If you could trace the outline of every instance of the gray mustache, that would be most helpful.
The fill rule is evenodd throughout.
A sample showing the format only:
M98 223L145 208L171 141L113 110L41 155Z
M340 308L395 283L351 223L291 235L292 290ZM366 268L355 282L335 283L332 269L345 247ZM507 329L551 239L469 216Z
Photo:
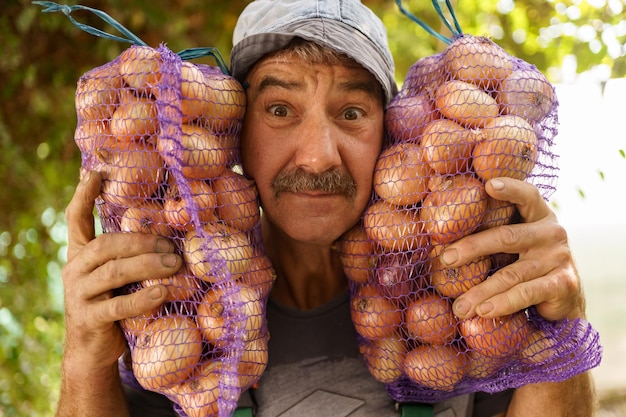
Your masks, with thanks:
M348 173L335 169L317 174L312 174L300 169L296 169L291 171L281 172L272 182L272 189L276 198L281 192L313 192L315 191L340 194L352 199L356 197L356 182Z

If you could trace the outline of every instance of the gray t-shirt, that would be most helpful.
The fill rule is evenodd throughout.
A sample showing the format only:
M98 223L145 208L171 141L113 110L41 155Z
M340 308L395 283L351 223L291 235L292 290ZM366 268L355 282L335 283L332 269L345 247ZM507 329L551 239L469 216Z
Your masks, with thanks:
M258 387L242 396L242 403L255 403L257 410L256 417L348 417L399 417L394 400L388 396L384 386L370 375L358 350L357 337L350 317L349 302L349 293L345 292L330 302L313 310L303 311L280 305L270 300L267 305L267 321L270 334L268 367L258 383ZM509 402L512 390L493 395L481 393L461 396L433 406L437 417L489 417L505 410ZM132 417L149 416L168 417L175 416L167 399L152 393L142 393L127 389ZM148 400L153 407L149 411L143 408ZM164 413L157 412L155 408L162 409ZM168 407L170 415L164 412Z

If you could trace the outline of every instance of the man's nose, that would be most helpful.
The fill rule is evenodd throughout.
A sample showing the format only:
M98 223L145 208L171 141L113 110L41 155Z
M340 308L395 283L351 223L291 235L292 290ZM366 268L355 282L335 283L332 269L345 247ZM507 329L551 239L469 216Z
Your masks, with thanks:
M298 147L296 151L295 162L296 166L308 172L315 173L321 173L341 166L341 156L339 150L339 143L341 132L327 117L319 115L307 117L307 120L301 126L300 138L298 140Z

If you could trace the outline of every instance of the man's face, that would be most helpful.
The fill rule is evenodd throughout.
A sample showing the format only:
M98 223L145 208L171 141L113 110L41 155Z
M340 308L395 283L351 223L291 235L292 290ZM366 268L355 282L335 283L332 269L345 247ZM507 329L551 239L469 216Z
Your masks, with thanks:
M264 213L270 223L294 240L318 244L330 244L358 221L371 196L373 170L382 145L383 131L383 105L379 86L373 76L362 67L354 66L310 64L299 58L267 58L257 63L248 75L248 101L242 136L242 157L245 173L256 180Z

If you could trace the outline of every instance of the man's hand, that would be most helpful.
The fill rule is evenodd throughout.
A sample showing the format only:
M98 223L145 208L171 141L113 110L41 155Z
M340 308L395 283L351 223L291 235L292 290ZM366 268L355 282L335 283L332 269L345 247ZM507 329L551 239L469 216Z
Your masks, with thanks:
M568 243L566 231L558 222L556 216L534 186L528 183L509 178L497 178L486 183L487 194L498 200L505 200L516 204L524 223L501 226L467 236L447 247L442 254L442 264L449 267L465 264L481 256L499 253L518 254L518 260L500 269L482 283L470 289L454 302L454 311L457 316L464 318L475 316L496 317L510 314L535 305L540 315L549 320L584 318L584 299L580 281Z
M114 290L128 284L148 278L159 278L172 276L182 264L180 257L174 253L173 244L167 239L147 234L125 233L106 233L96 237L93 218L94 201L100 192L101 180L99 173L93 172L85 175L66 210L68 229L68 261L63 271L63 279L65 292L66 332L66 359L70 359L74 365L86 366L91 369L110 367L124 351L126 345L123 333L117 324L118 320L143 314L156 308L164 302L167 290L164 286L159 285L141 290L129 295L114 296Z

